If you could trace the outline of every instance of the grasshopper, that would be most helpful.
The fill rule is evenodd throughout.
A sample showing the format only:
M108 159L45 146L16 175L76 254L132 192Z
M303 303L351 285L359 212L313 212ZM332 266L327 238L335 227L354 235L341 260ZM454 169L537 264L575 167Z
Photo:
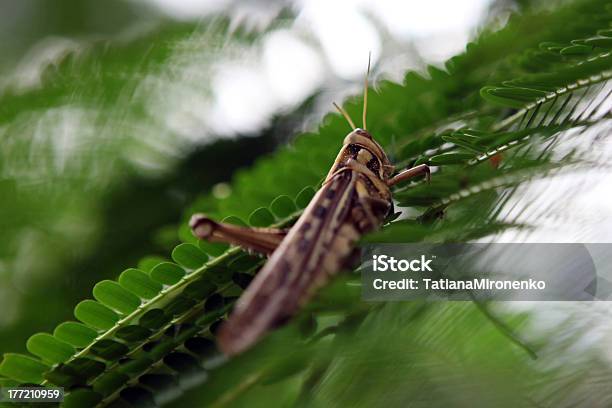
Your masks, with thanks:
M269 256L268 260L238 300L227 321L222 324L217 339L221 351L229 356L241 353L251 347L272 329L281 325L291 318L310 297L334 275L354 259L356 244L361 236L379 228L393 208L391 186L423 174L429 181L430 171L428 165L422 164L394 175L395 169L381 146L366 129L367 96L370 62L365 78L363 113L363 128L357 128L348 114L334 102L334 105L345 118L353 130L344 138L343 145L319 190L293 226L287 229L261 228L249 228L216 222L202 214L195 214L189 222L195 237L215 242L224 242Z

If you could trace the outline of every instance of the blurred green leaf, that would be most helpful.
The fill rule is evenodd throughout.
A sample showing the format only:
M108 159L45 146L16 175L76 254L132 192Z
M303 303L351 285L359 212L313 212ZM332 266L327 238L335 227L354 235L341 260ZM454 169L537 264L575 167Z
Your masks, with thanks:
M101 330L107 330L114 326L119 319L118 315L110 309L92 300L84 300L75 307L74 314L77 319L88 325Z
M26 383L40 383L43 379L42 374L48 370L48 366L33 358L20 354L8 353L3 356L2 362L0 365L0 374L13 379Z
M80 323L74 322L64 322L57 326L52 334L58 339L64 341L76 347L82 348L91 343L97 336L97 332L89 327Z
M167 262L165 262L157 265L151 272L151 277L153 280L162 284L171 285L176 283L185 275L185 271L179 266L175 264ZM185 245L190 245L188 244L182 244Z
M263 227L271 225L274 221L274 217L268 208L262 207L255 210L249 217L249 225L256 227Z
M49 334L45 333L39 333L30 337L27 342L26 346L29 352L40 357L44 360L53 363L60 363L65 361L70 358L75 351L73 347Z
M201 250L197 246L187 243L178 245L173 251L172 254L172 259L180 265L186 268L191 269L196 269L200 267L208 260L208 256Z
M133 312L140 304L140 299L136 296L122 287L117 282L106 280L100 282L93 287L93 294L96 300L124 315Z
M281 219L287 217L297 210L295 204L291 198L285 195L281 195L274 199L270 205L270 210L276 218Z
M161 291L163 287L161 284L150 279L149 275L137 269L130 268L124 271L120 276L118 280L120 285L134 294L144 299L151 299Z

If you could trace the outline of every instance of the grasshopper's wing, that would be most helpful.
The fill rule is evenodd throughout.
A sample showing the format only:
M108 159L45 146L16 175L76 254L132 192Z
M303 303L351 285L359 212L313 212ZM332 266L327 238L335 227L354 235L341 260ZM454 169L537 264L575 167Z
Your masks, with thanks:
M273 328L278 326L294 315L299 307L311 296L314 291L325 283L330 276L340 270L352 253L355 243L362 233L375 227L371 219L372 213L376 218L375 222L379 224L384 216L380 208L371 208L370 203L358 193L367 181L360 173L347 171L338 174L320 189L298 220L238 301L232 314L221 328L219 334L219 344L223 352L229 355L237 354L247 349Z

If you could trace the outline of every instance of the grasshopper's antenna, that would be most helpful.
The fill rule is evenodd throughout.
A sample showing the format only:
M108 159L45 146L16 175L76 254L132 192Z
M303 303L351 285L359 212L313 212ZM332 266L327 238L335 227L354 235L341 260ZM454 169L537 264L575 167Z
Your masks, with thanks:
M362 119L363 129L367 131L366 120L367 113L368 91L368 79L370 71L371 59L371 50L368 55L368 63L367 70L364 82L364 99L363 106Z
M332 102L334 106L344 117L347 121L351 127L351 128L353 131L356 127L347 112L339 106L334 102Z

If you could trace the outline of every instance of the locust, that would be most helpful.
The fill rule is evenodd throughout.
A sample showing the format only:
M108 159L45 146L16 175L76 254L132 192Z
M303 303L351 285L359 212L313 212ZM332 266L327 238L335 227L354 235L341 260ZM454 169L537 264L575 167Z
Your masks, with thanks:
M385 219L393 210L391 186L424 174L429 181L430 171L428 165L422 164L395 174L395 169L382 147L366 129L367 97L370 66L369 60L364 87L362 128L357 128L347 112L333 103L351 127L335 160L321 186L292 227L286 229L242 227L215 221L203 214L194 214L189 222L193 233L199 239L232 244L268 257L266 262L237 301L228 319L221 325L217 337L218 346L225 355L232 356L246 351L272 330L288 321L329 279L354 261L359 239L364 235L381 227Z

